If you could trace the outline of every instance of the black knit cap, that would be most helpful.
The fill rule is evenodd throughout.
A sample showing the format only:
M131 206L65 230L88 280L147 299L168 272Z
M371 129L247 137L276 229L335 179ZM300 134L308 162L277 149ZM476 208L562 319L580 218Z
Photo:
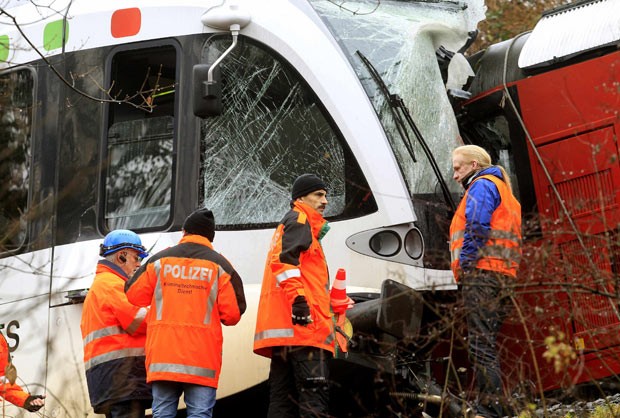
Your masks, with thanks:
M212 211L205 208L202 208L195 211L187 217L183 225L183 229L186 233L200 235L208 238L211 242L214 240L215 230L215 223Z
M319 177L314 174L303 174L296 178L293 184L292 191L292 199L294 200L301 197L318 190L327 190L327 186Z

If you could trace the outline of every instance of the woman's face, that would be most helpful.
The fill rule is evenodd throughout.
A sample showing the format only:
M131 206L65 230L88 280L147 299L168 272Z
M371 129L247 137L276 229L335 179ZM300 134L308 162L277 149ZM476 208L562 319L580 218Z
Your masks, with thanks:
M479 166L478 161L470 161L466 160L464 156L458 152L453 154L453 171L454 169L453 179L462 185L463 180L469 177L470 174L478 170Z

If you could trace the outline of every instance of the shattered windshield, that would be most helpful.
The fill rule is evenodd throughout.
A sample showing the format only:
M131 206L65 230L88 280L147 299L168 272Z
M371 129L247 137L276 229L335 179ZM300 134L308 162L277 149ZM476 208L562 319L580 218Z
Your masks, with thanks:
M311 0L312 5L341 46L348 58L378 115L398 162L412 199L418 225L427 239L427 268L441 265L450 216L450 205L441 188L441 176L453 201L458 201L459 190L452 178L451 151L458 143L459 132L436 56L437 49L442 46L450 52L458 51L466 42L468 32L475 29L479 20L484 18L484 2L480 0L452 1L431 0L421 1L355 1L338 4L328 0ZM400 132L394 117L393 103L372 76L364 62L364 57L375 69L388 91L402 100L402 106L410 115L415 127L408 126ZM447 83L454 84L467 77L466 70L451 63ZM436 163L435 168L424 152L420 138L416 134L416 130L426 143ZM460 54L456 54L453 63L461 63L466 59ZM435 263L431 254L435 248L439 249Z
M212 209L220 227L232 229L257 228L277 223L289 208L291 186L295 178L304 173L316 173L326 182L329 202L324 215L331 220L361 216L378 210L376 204L358 164L344 139L314 93L294 69L273 51L261 44L243 37L237 46L221 65L223 113L219 116L204 119L201 123L201 191L204 205ZM214 36L205 45L203 61L212 62L230 46L230 39L226 36Z
M376 110L398 159L412 195L438 192L437 179L423 153L419 143L411 133L416 164L407 152L391 118L389 105L358 56L359 50L375 67L391 93L399 95L403 100L421 133L431 149L448 179L451 169L450 151L456 144L455 140L458 134L455 118L448 100L435 55L436 50L440 45L455 52L465 41L469 23L482 13L483 2L469 1L368 1L346 2L340 7L329 1L318 0L310 2L342 46Z

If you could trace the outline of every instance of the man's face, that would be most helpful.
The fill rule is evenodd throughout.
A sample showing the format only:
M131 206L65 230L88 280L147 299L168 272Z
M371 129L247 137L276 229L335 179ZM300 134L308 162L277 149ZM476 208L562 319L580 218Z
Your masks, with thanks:
M130 279L135 272L141 265L141 259L139 255L138 251L130 248L126 248L121 250L116 253L116 264L124 271Z
M317 211L318 211L322 216L328 202L326 198L326 194L327 194L326 190L321 189L308 194L297 199L311 207Z
M453 155L453 171L454 169L453 179L458 182L462 184L463 180L467 178L470 174L478 169L478 165L477 161L466 161L463 155L457 153Z

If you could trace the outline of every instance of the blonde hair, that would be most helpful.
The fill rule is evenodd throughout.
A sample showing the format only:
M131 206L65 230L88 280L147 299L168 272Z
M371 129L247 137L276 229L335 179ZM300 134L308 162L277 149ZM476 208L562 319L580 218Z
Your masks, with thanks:
M481 170L485 169L492 166L491 158L488 152L482 147L475 145L464 145L458 147L453 150L452 155L458 154L464 157L467 161L469 163L476 161ZM499 169L508 188L512 195L512 188L510 178L505 169L500 165L494 165Z

